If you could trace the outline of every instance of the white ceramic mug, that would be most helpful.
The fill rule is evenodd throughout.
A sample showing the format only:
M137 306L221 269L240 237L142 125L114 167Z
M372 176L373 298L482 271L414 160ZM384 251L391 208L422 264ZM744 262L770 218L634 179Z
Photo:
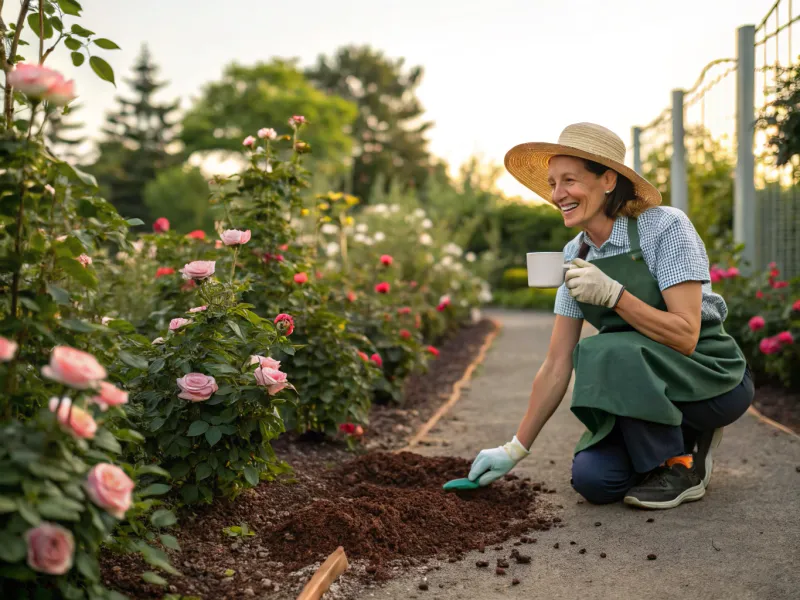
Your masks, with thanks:
M531 252L526 254L527 262L528 286L535 288L556 288L563 284L565 274L570 265L564 263L564 256L563 252Z

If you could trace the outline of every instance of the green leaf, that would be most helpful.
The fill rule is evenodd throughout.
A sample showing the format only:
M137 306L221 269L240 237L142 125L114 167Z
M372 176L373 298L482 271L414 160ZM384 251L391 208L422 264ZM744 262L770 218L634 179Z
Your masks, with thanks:
M89 333L95 331L94 327L90 324L81 320L77 319L64 319L60 321L60 325L66 329L77 332L82 333Z
M115 437L119 440L134 443L141 443L145 441L145 439L143 435L137 431L132 429L121 429L114 432Z
M158 509L151 515L150 520L155 527L168 527L177 523L177 519L172 511L165 509Z
M250 466L246 466L244 469L245 480L253 486L256 486L259 482L259 475L257 471L254 467Z
M75 16L79 16L82 9L81 5L75 0L57 0L59 6L63 13L67 15Z
M78 40L69 36L65 41L65 46L69 49L73 51L77 51L82 47L82 43Z
M192 503L197 501L199 497L199 489L197 485L193 484L189 484L184 486L181 490L181 495L185 503Z
M205 437L209 444L212 448L217 442L219 442L222 436L222 430L217 426L211 426L205 433Z
M31 299L26 297L20 297L19 299L22 305L23 305L33 312L41 312L41 309L37 303Z
M154 572L150 571L142 572L142 578L145 582L156 585L165 586L168 584L167 580L160 576Z
M73 65L77 67L81 66L85 61L85 56L80 52L74 51L70 54L72 61Z
M139 496L144 497L158 495L163 495L171 490L171 486L166 484L159 483L155 483L149 485L143 489L138 492Z
M209 425L206 421L198 420L192 423L189 428L186 435L189 436L197 436L201 435L209 429Z
M56 467L38 462L31 462L26 465L29 471L36 476L45 479L50 479L55 481L64 482L68 481L70 477L68 472L61 468Z
M0 514L4 513L13 512L17 511L17 504L15 500L11 498L4 496L0 496Z
M148 370L148 361L142 357L136 356L124 350L120 350L118 354L121 361L128 366L135 369L144 370Z
M227 324L230 329L244 342L246 342L246 340L242 333L240 328L239 325L232 321L227 321Z
M35 527L39 525L41 521L41 519L39 515L28 502L24 501L20 501L18 505L18 509L19 513L27 522Z
M95 34L93 31L86 29L81 26L77 24L73 24L71 28L71 32L75 35L82 37L88 37Z
M61 269L69 276L85 286L94 289L97 285L97 279L92 269L83 266L77 259L68 257L59 257L56 261L56 266Z
M127 219L126 222L129 226L133 227L134 226L144 225L144 221L138 218L130 218L132 219Z
M110 82L115 85L114 72L110 65L103 59L97 56L92 56L90 59L90 64L95 73L102 79Z
M195 471L195 477L198 482L210 476L214 470L208 463L204 462L198 465Z
M152 420L150 424L150 430L152 431L156 431L162 427L165 423L166 419L162 417L157 417Z
M171 478L178 479L185 477L189 473L190 469L190 465L185 462L180 462L171 466L170 473Z
M56 31L62 32L63 30L63 24L60 18L56 16L51 16L50 18L50 22L53 27Z
M70 302L70 296L68 291L54 284L47 283L47 289L48 293L58 305L68 305Z
M84 575L91 582L96 583L100 581L100 569L97 559L93 556L85 552L81 552L77 555L75 563L80 573Z
M136 468L135 472L137 476L146 475L154 475L161 476L167 478L171 477L169 472L163 468L156 465L145 465Z
M0 531L0 560L11 563L19 561L26 557L27 551L26 543L23 539L21 534L13 534L6 531Z
M159 538L163 545L167 548L180 551L181 549L177 539L173 536L165 534L160 534Z
M116 43L111 40L104 38L97 38L92 41L98 46L103 49L108 50L121 49Z
M97 188L98 186L96 178L92 175L81 170L73 166L69 165L69 169L76 175L83 184L93 188Z
M27 21L37 38L39 37L39 13L35 12L28 15ZM50 39L53 35L53 28L49 21L48 17L43 16L43 21L44 39Z
M148 370L151 375L158 373L165 366L166 362L164 358L158 358L151 363Z
M99 429L96 433L94 440L94 443L101 448L108 451L118 454L122 452L121 446L117 440L109 430L105 429Z
M80 521L80 512L70 509L62 504L59 500L53 499L41 501L37 506L40 516L49 520L60 520L77 522Z

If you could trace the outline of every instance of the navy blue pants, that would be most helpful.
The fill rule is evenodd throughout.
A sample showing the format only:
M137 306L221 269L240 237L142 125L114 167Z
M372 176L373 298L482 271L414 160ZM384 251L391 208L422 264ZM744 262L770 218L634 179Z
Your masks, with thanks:
M718 397L703 401L674 403L683 414L683 423L679 426L671 426L625 417L617 417L613 431L599 443L578 453L574 458L572 469L572 484L575 490L591 503L604 504L621 500L630 488L641 482L644 476L669 458L693 452L697 436L702 432L730 425L745 413L753 400L754 388L750 372L748 367L741 383L734 389Z

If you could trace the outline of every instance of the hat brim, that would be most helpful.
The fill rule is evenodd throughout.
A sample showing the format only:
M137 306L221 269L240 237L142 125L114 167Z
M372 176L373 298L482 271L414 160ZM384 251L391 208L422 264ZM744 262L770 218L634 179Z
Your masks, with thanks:
M637 202L643 209L660 205L663 200L658 189L632 169L621 163L590 152L559 144L539 142L518 144L506 153L504 161L505 167L513 177L547 201L552 202L551 188L548 182L548 163L553 156L563 155L590 160L604 165L629 179L633 184Z

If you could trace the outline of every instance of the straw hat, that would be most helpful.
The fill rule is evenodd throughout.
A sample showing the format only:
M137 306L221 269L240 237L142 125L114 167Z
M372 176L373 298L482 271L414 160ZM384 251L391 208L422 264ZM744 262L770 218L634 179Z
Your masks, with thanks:
M604 165L631 180L634 186L636 199L626 204L623 212L632 216L639 214L649 207L660 205L662 201L660 192L649 182L624 164L626 148L624 142L613 132L599 125L588 123L577 123L566 127L562 132L557 143L534 142L517 145L507 152L504 163L507 170L520 182L543 198L552 202L551 189L548 183L548 165L550 158L556 155L566 155L590 160Z

